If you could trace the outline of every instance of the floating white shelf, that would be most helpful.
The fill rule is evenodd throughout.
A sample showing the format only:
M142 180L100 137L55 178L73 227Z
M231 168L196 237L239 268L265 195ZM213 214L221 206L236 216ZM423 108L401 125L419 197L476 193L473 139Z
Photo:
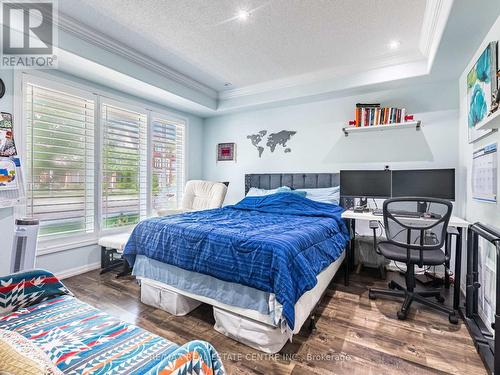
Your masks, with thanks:
M367 126L359 127L351 126L342 128L346 137L351 133L360 133L374 131L387 131L391 130L402 129L414 128L419 131L421 126L421 121L407 121L409 122L398 123L379 125Z
M500 127L500 109L499 109L491 115L482 120L481 122L477 124L475 128L478 130L482 130L499 129Z

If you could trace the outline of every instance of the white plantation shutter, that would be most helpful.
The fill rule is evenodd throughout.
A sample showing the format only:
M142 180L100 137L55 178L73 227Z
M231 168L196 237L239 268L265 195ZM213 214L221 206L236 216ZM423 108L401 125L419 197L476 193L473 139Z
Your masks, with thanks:
M135 105L103 96L82 85L72 86L71 82L58 81L26 73L23 76L23 123L18 134L18 148L22 155L27 185L27 197L26 214L40 220L40 238L43 243L42 248L73 246L78 242L93 243L102 230L123 230L145 218L152 212L162 208L178 208L181 204L185 181L185 142L187 122L166 113L161 114L147 109L139 102Z
M92 99L76 96L69 93L50 89L33 84L26 83L24 97L25 101L26 143L27 209L27 214L40 220L40 236L43 237L90 233L94 231L94 103Z
M185 123L179 120L169 119L165 116L156 114L152 114L151 122L152 132L152 160L151 164L152 172L152 207L154 212L160 209L170 209L180 207L184 186L185 149L184 145L185 141Z
M101 123L103 130L102 151L102 228L106 229L133 225L147 216L147 113L136 112L104 102L101 108Z

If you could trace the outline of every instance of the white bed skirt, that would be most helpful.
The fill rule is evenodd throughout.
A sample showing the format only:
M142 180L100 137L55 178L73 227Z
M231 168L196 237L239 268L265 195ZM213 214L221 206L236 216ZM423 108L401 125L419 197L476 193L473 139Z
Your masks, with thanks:
M345 255L345 251L340 257L317 276L317 283L315 287L302 295L295 305L295 326L293 332L280 321L276 321L276 316L269 314L264 314L258 311L229 305L208 297L184 291L161 282L141 277L141 302L162 309L174 315L184 316L199 306L202 302L212 305L214 309L215 324L214 328L219 332L249 346L267 353L276 353L283 347L293 334L297 334L315 307L343 262ZM276 298L271 293L270 300ZM280 305L275 300L274 304Z
M267 325L215 307L213 308L215 321L214 329L219 332L235 340L253 348L264 352L273 354L280 351L290 338L290 334L286 332L282 332L280 328Z

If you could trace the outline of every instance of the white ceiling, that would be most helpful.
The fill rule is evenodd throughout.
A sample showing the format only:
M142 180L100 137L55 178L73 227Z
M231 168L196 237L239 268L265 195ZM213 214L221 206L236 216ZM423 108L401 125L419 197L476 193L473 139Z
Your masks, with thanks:
M429 17L425 0L195 0L78 0L65 0L58 3L60 12L69 16L97 31L217 91L231 90L273 82L306 77L313 79L343 75L425 59L428 53L422 40L425 35L425 17ZM247 23L231 20L239 9L249 9L252 13ZM388 44L392 40L398 40L401 44L397 51L389 49ZM224 86L225 81L233 84L228 88Z

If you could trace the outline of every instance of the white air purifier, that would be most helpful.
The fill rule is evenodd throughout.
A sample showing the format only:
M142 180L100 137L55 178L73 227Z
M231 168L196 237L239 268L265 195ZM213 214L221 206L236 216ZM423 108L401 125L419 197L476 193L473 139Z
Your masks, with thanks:
M22 218L24 219L16 219L15 224L15 233L13 243L11 259L11 266L10 271L11 273L16 272L34 269L35 265L35 261L37 244L37 238L39 227L39 221L36 219Z

